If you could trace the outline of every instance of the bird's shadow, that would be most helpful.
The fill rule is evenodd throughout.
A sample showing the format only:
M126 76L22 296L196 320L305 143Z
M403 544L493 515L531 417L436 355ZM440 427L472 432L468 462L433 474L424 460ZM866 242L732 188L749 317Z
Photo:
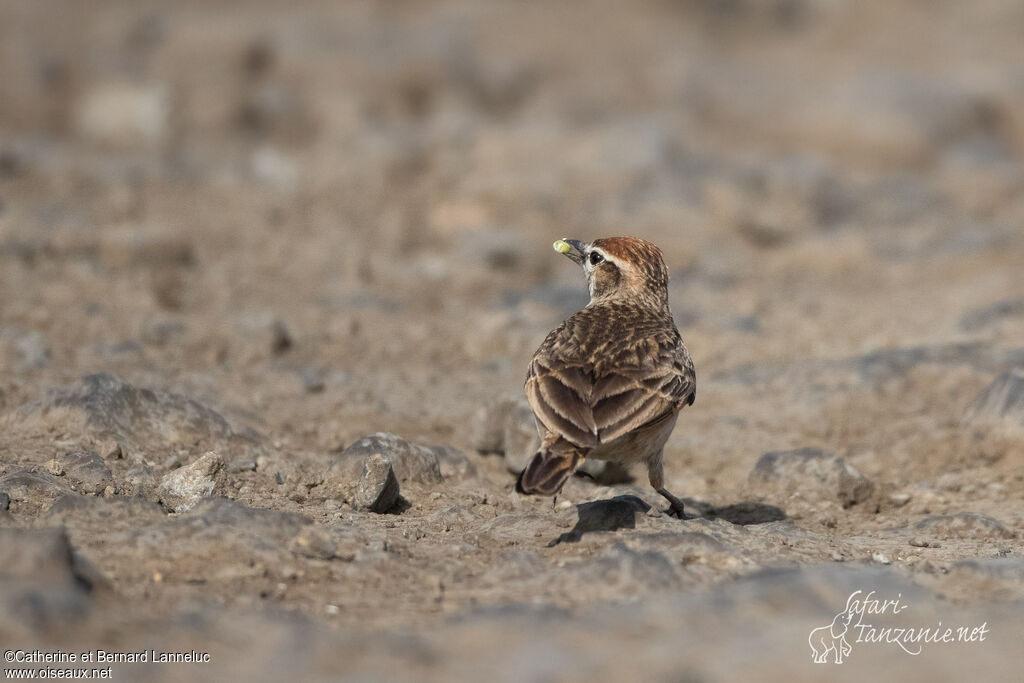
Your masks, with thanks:
M652 506L635 495L626 494L609 499L577 504L578 520L574 528L550 542L548 548L563 543L577 543L586 533L636 528L636 514L647 514ZM688 510L697 514L688 514L686 519L704 518L709 519L721 519L737 525L751 525L783 520L786 516L784 510L771 505L746 501L719 507L697 500L686 498L684 502Z

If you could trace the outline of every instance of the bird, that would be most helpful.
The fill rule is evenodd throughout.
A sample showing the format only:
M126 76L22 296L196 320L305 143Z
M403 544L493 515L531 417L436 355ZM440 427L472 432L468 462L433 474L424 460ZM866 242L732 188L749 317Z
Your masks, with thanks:
M565 238L556 241L553 248L583 268L591 301L549 333L530 360L524 389L542 442L517 479L516 492L524 494L557 496L566 481L587 458L627 464L645 462L651 486L670 503L667 513L684 520L684 503L664 487L663 450L682 408L694 403L696 392L695 366L670 311L668 296L669 274L661 251L654 243L635 237L607 237L588 242Z

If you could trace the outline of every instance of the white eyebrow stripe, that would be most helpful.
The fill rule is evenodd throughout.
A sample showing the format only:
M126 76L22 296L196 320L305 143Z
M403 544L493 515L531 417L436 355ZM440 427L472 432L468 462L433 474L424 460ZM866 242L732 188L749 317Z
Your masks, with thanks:
M624 263L619 259L610 255L599 247L592 247L588 250L587 257L587 261L589 265L589 254L595 252L601 255L606 260L621 268L623 267Z

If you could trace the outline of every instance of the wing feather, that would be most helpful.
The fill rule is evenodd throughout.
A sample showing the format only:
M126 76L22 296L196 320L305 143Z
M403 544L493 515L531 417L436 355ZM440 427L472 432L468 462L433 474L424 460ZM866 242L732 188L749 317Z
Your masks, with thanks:
M672 327L669 331L643 337L619 346L611 358L602 353L590 357L605 358L604 362L583 361L580 356L560 357L557 344L545 344L531 361L526 384L527 397L539 422L550 432L559 435L578 447L589 448L612 441L633 430L666 417L692 401L695 394L695 378L692 362L677 331Z

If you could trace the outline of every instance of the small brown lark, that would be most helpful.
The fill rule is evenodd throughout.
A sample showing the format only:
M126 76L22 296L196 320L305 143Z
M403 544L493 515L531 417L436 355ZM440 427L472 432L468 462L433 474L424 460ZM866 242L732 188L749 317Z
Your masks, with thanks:
M585 458L625 463L646 462L651 486L670 502L670 513L683 518L683 503L664 487L663 449L682 408L695 402L696 380L693 362L675 325L668 303L668 272L659 248L646 240L630 237L600 238L588 244L570 238L556 241L554 248L582 266L589 286L591 302L548 334L529 364L525 389L543 443L518 478L516 489L519 493L555 495Z

